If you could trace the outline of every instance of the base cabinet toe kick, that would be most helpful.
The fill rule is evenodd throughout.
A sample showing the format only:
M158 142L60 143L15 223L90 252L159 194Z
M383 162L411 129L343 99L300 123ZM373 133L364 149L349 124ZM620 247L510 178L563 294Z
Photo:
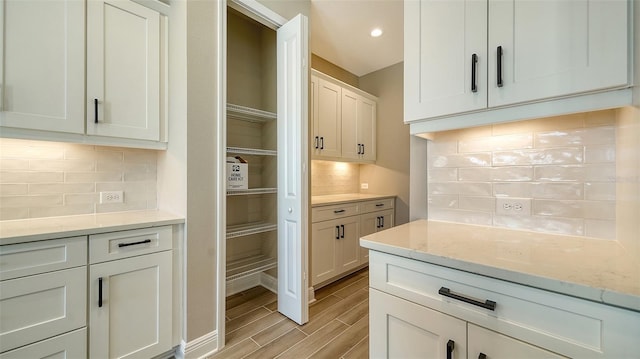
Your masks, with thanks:
M640 313L638 312L471 273L376 251L370 251L370 358L415 358L419 357L455 359L542 358L634 358L640 353Z

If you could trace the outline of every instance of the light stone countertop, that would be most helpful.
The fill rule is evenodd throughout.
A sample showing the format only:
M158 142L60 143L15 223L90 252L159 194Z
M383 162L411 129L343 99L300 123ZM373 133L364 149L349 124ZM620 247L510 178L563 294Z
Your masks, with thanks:
M474 225L424 220L418 220L360 238L361 246L374 250L521 284L633 310L640 311L640 260L614 240L605 240L573 236L558 235Z
M93 234L174 224L184 223L184 218L165 211L151 210L133 211L96 214L53 217L30 219L0 221L0 245L12 244L33 241Z
M394 195L368 194L354 193L349 194L342 194L330 195L312 196L311 201L312 207L327 205L339 204L356 201L372 200L397 197Z

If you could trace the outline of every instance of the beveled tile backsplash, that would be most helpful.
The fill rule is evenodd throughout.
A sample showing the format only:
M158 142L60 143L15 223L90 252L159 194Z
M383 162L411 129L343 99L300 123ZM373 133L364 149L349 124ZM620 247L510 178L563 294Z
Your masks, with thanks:
M428 145L428 168L427 173L429 218L439 220L504 227L608 239L616 238L615 214L616 204L616 110L608 110L468 129L435 133ZM532 215L500 215L496 213L496 197L531 198Z
M0 138L0 220L18 219L150 209L157 209L157 151L148 150L38 141L32 141ZM124 202L115 204L100 204L99 192L113 190L124 191Z

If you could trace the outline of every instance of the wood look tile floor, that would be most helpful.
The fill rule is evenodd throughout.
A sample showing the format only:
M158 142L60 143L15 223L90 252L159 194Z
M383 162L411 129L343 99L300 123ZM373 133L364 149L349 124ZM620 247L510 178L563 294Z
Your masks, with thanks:
M320 358L324 359L339 358L368 358L369 352L368 329L369 325L368 304L368 269L363 269L316 291L316 301L309 306L309 322L301 326L277 312L277 296L263 287L256 287L228 297L226 301L226 345L223 350L207 359L238 358Z

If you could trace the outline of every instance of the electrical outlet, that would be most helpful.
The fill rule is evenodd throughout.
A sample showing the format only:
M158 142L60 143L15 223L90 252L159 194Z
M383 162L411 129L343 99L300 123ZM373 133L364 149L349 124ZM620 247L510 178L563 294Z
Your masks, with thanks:
M123 191L103 191L105 192L100 192L100 202L101 204L112 203L123 203Z
M531 199L525 198L497 198L496 203L496 214L503 215L522 216L527 215L531 215Z
M368 189L368 183L361 183L361 189Z

